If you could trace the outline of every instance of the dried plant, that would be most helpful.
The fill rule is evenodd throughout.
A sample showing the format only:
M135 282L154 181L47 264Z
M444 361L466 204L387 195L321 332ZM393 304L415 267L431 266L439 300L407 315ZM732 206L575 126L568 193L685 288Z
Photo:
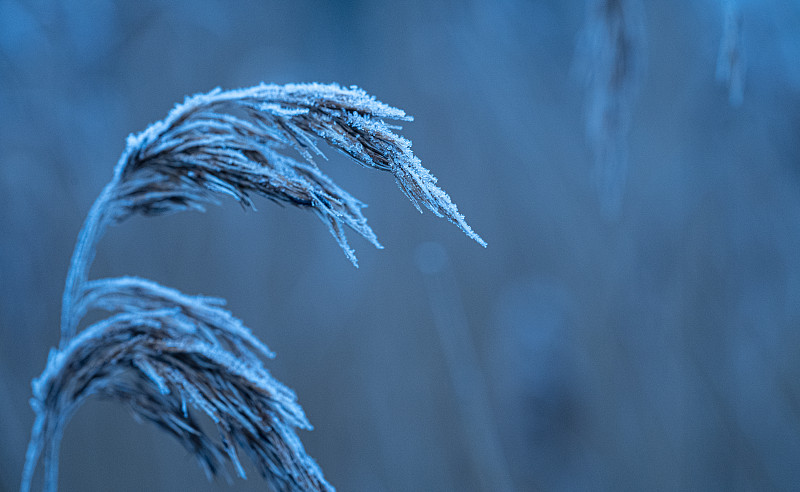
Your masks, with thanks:
M316 143L320 139L365 166L391 172L402 190L420 211L424 207L456 224L469 236L485 246L411 150L410 142L396 134L386 120L412 120L403 111L380 103L360 89L318 84L277 86L264 84L251 88L195 95L173 109L165 119L130 137L111 180L94 203L81 230L68 273L63 299L60 346L52 350L43 374L34 381L33 407L36 415L20 490L29 491L39 459L44 455L45 490L56 490L60 438L70 417L90 395L120 400L140 419L152 421L177 438L198 460L209 476L227 473L225 464L228 460L243 478L245 473L235 450L244 449L262 476L277 490L332 490L314 461L305 452L294 430L311 428L293 393L270 376L262 362L273 354L224 308L222 299L188 295L147 280L132 277L87 280L97 244L106 227L134 214L159 215L190 209L202 210L205 203L216 203L218 195L229 195L246 207L252 207L251 193L313 211L328 227L352 263L357 262L343 232L346 225L381 248L361 211L364 205L330 180L313 164L313 156L322 154ZM88 310L108 310L112 315L76 334L78 326ZM214 440L194 418L189 408L198 409L212 420L220 435ZM302 163L284 153L292 147L306 159Z
M588 0L586 25L578 50L578 61L586 86L586 133L595 160L594 173L602 210L607 217L614 218L620 213L627 172L627 156L626 143L634 101L644 66L644 22L640 4L635 0Z

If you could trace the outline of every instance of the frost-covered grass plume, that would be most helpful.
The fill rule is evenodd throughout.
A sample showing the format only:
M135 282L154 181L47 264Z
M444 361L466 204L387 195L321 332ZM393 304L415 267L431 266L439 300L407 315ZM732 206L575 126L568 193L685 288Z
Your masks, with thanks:
M411 143L394 132L399 128L386 122L412 120L401 110L385 105L358 88L319 84L265 85L227 91L217 90L187 98L164 118L129 139L111 179L93 205L80 232L71 262L62 301L61 339L58 348L52 349L44 372L33 383L32 406L36 414L20 490L31 490L38 462L43 462L45 491L57 490L59 447L64 428L83 402L94 395L125 403L137 419L153 422L173 436L194 455L209 476L228 475L228 464L242 477L246 476L238 454L243 451L274 490L332 490L316 463L306 454L295 430L311 428L293 392L272 378L262 362L273 355L240 321L223 308L222 299L186 295L148 280L130 277L89 280L88 275L98 242L107 227L135 214L158 215L198 209L226 194L246 207L253 207L252 194L312 211L324 222L354 266L357 259L344 234L347 226L381 248L361 211L365 205L334 183L314 164L314 156L322 156L320 141L348 155L364 166L392 173L403 192L421 212L423 207L452 222L482 246L486 243L469 227L447 194L436 185L436 180L411 151ZM82 318L91 310L109 311L109 317L78 332ZM213 436L197 421L196 411L209 417L218 435Z

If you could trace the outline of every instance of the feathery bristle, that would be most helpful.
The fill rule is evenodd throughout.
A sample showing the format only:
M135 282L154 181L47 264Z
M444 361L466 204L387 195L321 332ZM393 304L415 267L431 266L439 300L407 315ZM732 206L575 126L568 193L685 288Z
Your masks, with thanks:
M326 223L350 260L355 264L355 257L346 240L342 226L346 225L380 247L374 234L360 210L364 205L331 181L313 163L313 155L323 155L317 144L318 138L367 167L391 172L404 192L419 210L423 206L457 225L480 244L486 244L467 224L447 194L436 185L436 180L411 151L411 143L395 133L383 119L412 120L403 111L380 103L360 89L320 84L303 84L282 86L262 84L251 88L226 91L217 90L191 97L173 109L166 118L130 139L116 172L121 178L120 189L116 196L117 210L115 221L134 213L150 215L200 208L219 194L229 195L247 207L253 207L249 195L253 193L303 208L311 208ZM301 163L282 153L289 146L295 148L309 163Z
M34 394L32 404L38 416L28 453L28 464L33 467L44 449L58 445L61 434L70 417L87 398L94 395L124 402L138 418L153 422L174 436L193 454L208 473L228 475L223 462L229 461L243 478L244 472L236 453L236 447L244 450L260 473L277 490L332 490L316 464L305 452L295 433L296 428L311 428L292 391L271 377L260 360L269 351L212 298L191 297L140 279L110 279L97 282L91 289L92 305L124 311L84 330L62 350L53 352L43 373L33 384ZM187 402L193 408L201 411L213 421L219 433L218 440L207 434L187 408ZM53 453L47 452L44 467L51 474L55 468ZM29 487L32 470L26 470L24 490Z

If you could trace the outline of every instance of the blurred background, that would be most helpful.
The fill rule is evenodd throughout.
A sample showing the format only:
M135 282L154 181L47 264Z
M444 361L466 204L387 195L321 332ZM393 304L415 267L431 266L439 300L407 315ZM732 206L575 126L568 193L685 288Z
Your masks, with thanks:
M28 404L31 380L44 369L49 348L57 344L61 294L74 241L89 207L109 178L128 135L161 118L187 94L273 82L334 82L357 86L416 117L401 131L489 246L484 250L443 219L417 213L387 174L366 170L333 151L319 165L343 187L371 206L365 212L385 249L379 250L350 233L361 267L355 270L314 214L257 200L258 213L244 213L236 204L162 218L135 218L109 230L99 249L92 276L140 275L187 292L219 296L278 355L267 367L295 392L316 429L299 435L334 487L346 490L789 490L800 482L800 4L792 1L479 0L434 2L293 2L0 0L0 491L17 490L34 415ZM138 424L115 402L91 400L71 419L61 448L61 490L263 490L266 484L251 472L248 480L210 482L183 448L150 424Z

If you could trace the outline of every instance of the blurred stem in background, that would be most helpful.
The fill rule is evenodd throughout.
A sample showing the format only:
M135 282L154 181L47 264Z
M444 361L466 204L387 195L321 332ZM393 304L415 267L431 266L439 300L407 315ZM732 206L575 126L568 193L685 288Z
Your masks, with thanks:
M743 50L743 17L738 0L723 0L722 4L723 16L723 30L719 48L716 70L717 81L725 85L728 89L729 102L731 106L738 107L742 105L744 92L746 65Z
M594 158L594 181L603 214L609 220L615 220L620 216L627 177L627 142L634 104L644 70L645 40L643 9L637 0L588 0L586 8L586 21L576 52L576 67L585 85L585 106L586 136Z
M478 363L478 355L470 333L464 307L459 292L459 287L453 275L445 248L437 242L426 242L418 246L416 253L417 266L423 275L435 327L450 377L462 426L462 433L469 451L473 469L480 480L481 490L492 491L515 491L507 461L504 455L494 423L497 419L492 414L489 402L489 394L485 377Z

